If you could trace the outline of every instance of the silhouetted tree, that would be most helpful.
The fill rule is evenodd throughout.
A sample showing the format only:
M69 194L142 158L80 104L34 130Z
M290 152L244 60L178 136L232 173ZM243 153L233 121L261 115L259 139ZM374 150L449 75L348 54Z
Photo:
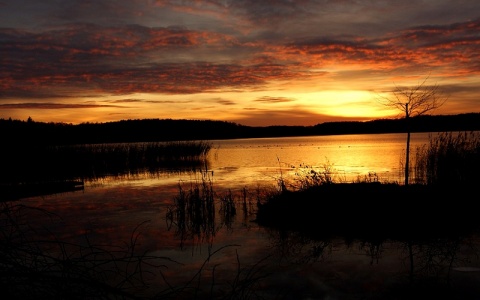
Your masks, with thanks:
M405 87L396 86L392 92L393 96L379 96L379 100L383 105L400 110L403 113L405 113L405 124L407 133L406 150L405 173L405 185L409 185L409 170L410 148L410 138L411 134L410 119L412 117L419 116L436 109L443 105L448 98L440 92L438 84L428 85L426 83L429 77L428 75L422 82L415 86Z

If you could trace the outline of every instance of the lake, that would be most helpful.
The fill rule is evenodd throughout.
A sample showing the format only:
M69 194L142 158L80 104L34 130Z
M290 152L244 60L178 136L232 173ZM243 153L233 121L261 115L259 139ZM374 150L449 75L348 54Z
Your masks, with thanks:
M240 184L273 183L282 175L290 177L307 166L322 171L329 167L336 181L351 181L369 174L376 173L381 181L402 181L403 175L403 165L405 160L406 134L380 134L376 135L345 135L302 137L247 139L212 141L215 147L210 154L211 168L221 182L230 182L236 185ZM435 136L435 134L425 133L412 134L411 141L411 148L413 153L416 147L428 144L430 135Z
M151 287L141 292L148 296L156 295L160 299L173 290L165 281L174 286L189 285L208 293L214 281L215 292L220 293L231 290L246 293L243 298L290 299L306 298L325 299L367 299L375 295L392 296L404 292L405 285L411 284L413 274L418 278L449 280L458 291L480 296L480 262L477 256L478 236L469 236L453 241L447 240L434 244L418 244L401 241L346 241L341 237L324 240L317 240L292 232L278 232L260 227L254 222L256 202L263 192L277 189L279 178L293 186L301 175L312 170L328 171L336 181L349 182L359 179L372 178L379 181L402 182L406 134L383 134L379 135L349 135L223 140L213 140L206 167L198 172L190 172L166 170L161 172L107 177L85 182L84 190L52 195L22 199L15 202L26 206L45 209L50 215L38 210L25 210L23 214L38 235L52 236L75 243L110 247L134 245L136 250L158 258L159 267L145 266L152 273L145 279ZM215 203L215 215L205 223L183 223L169 215L181 187L184 192L204 184L211 185L216 194ZM415 148L429 143L429 137L437 134L419 133L412 134L411 147L414 154ZM225 213L227 199L233 199L237 213ZM414 252L415 268L410 264Z

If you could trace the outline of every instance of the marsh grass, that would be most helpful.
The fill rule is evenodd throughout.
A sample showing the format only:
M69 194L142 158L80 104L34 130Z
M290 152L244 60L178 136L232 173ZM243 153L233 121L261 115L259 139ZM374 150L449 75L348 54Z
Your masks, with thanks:
M282 186L297 186L296 190L280 188L258 205L256 222L270 232L277 233L279 252L302 262L315 261L329 255L330 245L342 240L348 245L360 245L371 259L371 265L379 262L386 247L400 247L405 272L400 281L381 292L377 299L422 299L427 298L474 299L478 297L478 284L463 284L455 272L456 268L471 264L470 260L478 258L478 236L480 224L472 199L477 194L476 185L479 181L480 159L480 141L478 133L439 133L437 137L432 137L429 144L417 149L414 169L416 181L407 186L394 182L382 181L376 173L372 172L351 182L331 180L331 167L315 169L307 165L297 172L297 185L290 185L283 179Z
M414 169L415 171L415 179L417 183L432 185L448 185L452 186L469 185L476 185L480 180L480 134L477 132L460 132L456 133L448 132L438 134L434 137L431 136L429 146L425 145L416 149L416 160Z
M176 142L160 142L138 143L70 145L62 146L34 146L30 148L24 145L6 147L0 150L0 161L2 168L0 175L0 198L7 200L22 197L23 193L27 195L38 193L38 195L50 193L55 188L60 192L73 183L71 190L75 190L79 182L92 181L97 181L108 176L133 178L145 174L152 176L158 176L162 173L183 172L191 172L208 165L207 156L211 148L211 143L203 141L180 141Z
M215 203L215 196L213 188L213 183L210 177L211 172L206 171L202 171L200 180L197 179L191 182L189 188L185 189L181 182L178 186L178 195L174 197L174 204L168 208L166 216L169 230L175 225L176 233L181 239L183 249L183 242L187 239L198 239L202 241L208 240L210 245L217 230L215 223L216 210Z
M384 182L373 172L358 178L352 182L337 182L331 178L332 170L328 165L318 171L305 164L302 171L297 172L297 189L279 189L258 206L257 220L262 226L284 229L290 229L328 236L361 237L377 238L381 240L391 238L396 239L434 237L462 233L474 232L480 227L480 223L472 210L471 196L475 194L475 186L480 178L480 136L474 133L439 133L436 138L432 138L429 145L417 150L415 169L417 173L415 182L407 186L394 182ZM284 179L281 186L288 186ZM333 227L328 225L332 223L338 224Z
M219 210L221 218L222 223L228 228L231 229L233 223L237 214L237 211L235 198L232 191L229 189L224 195L220 197L220 208ZM243 207L245 208L245 202Z
M173 200L173 204L168 207L166 212L167 228L175 231L176 236L180 238L182 249L186 240L198 244L205 242L211 245L217 232L224 227L230 230L237 217L237 212L242 210L243 222L244 226L248 226L249 219L255 215L256 203L260 201L262 191L259 187L255 191L251 192L245 187L239 191L235 192L230 189L222 191L215 191L214 187L213 172L206 169L199 172L200 176L187 183L183 182L179 183L178 188L178 193Z
M317 186L322 185L331 184L335 182L334 176L336 172L333 165L329 162L326 162L321 169L316 169L312 166L305 164L301 164L296 170L294 175L296 176L295 184L293 185L295 189L300 190L305 190Z
M208 244L208 256L194 276L184 282L171 282L165 272L172 264L181 266L181 263L168 258L150 255L145 251L138 249L137 245L141 232L142 224L135 228L129 241L119 246L96 244L90 241L86 233L84 242L78 244L61 240L52 233L40 234L38 229L31 226L22 212L33 209L7 201L1 203L0 220L0 286L2 296L9 298L35 299L39 297L62 299L214 299L250 299L255 293L254 288L262 277L259 273L264 266L263 261L250 265L242 265L237 252L237 273L223 270L222 266L214 263L216 255L230 247L238 247L238 245L229 245L213 250L213 239L218 230L224 226L229 227L233 224L240 204L245 220L253 213L247 211L253 207L249 192L245 188L238 194L229 190L222 193L216 193L213 188L213 175L204 159L209 149L206 144L198 150L199 156L176 152L181 144L174 144L170 149L177 156L163 152L154 157L153 161L162 163L166 160L191 161L202 159L200 166L206 170L194 173L200 176L188 184L179 185L179 192L174 201L174 206L167 211L167 220L183 241L192 240L199 245L204 243ZM99 156L106 155L110 157L109 161L125 161L125 154L136 156L141 152L146 153L148 148L127 148L123 145L116 147L91 146L67 149L78 155L78 149L87 152L80 157ZM57 159L72 156L62 149L62 153ZM230 276L218 275L226 271ZM40 213L49 214L46 210Z
M243 212L243 225L248 226L249 218L255 215L256 204L260 199L265 191L259 187L253 192L249 192L246 187L237 192L228 189L220 192L214 190L213 172L204 169L199 177L186 184L178 184L178 194L174 198L173 204L167 209L166 217L168 230L175 230L175 234L181 241L180 248L184 248L186 242L195 247L207 243L209 256L204 263L199 271L186 286L187 288L176 288L176 295L183 299L262 299L258 289L262 284L262 280L269 276L267 269L269 255L259 261L249 265L242 264L237 250L235 251L236 257L236 270L221 271L223 266L216 264L211 266L210 261L213 255L223 248L213 250L213 244L216 233L224 227L228 230L233 230L232 226L236 219L238 210ZM191 287L194 280L198 282L194 290ZM211 280L205 284L206 277ZM238 247L241 245L229 245L230 246Z

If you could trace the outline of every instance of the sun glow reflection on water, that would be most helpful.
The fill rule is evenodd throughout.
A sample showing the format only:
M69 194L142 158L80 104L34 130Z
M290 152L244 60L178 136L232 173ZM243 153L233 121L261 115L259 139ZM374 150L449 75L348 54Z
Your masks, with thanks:
M330 172L334 180L342 182L349 182L374 174L378 177L378 181L402 181L406 134L379 134L377 135L345 135L301 137L244 139L226 140L211 140L212 148L208 156L207 168L189 171L168 170L152 172L145 171L132 174L105 177L86 181L84 186L88 189L103 186L113 187L127 183L141 187L171 185L176 185L201 181L204 175L219 188L223 188L265 185L269 186L276 185L279 178L294 181L306 171ZM428 144L429 133L412 134L411 148L413 153L415 147Z
M304 169L312 169L322 172L328 169L336 180L349 182L373 173L378 175L380 181L397 181L401 180L405 150L406 134L384 134L380 135L348 135L276 138L232 140L213 141L214 148L210 154L211 165L216 175L218 172L222 181L249 184L257 182L265 183L269 181L273 182L283 176L295 181L295 176ZM412 134L411 149L428 143L428 133Z

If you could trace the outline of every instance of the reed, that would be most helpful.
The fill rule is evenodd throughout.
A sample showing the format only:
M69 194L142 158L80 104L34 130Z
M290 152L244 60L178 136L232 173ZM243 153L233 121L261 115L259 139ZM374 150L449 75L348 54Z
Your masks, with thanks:
M460 133L456 134L448 132L431 139L430 145L417 149L415 169L415 182L408 185L403 185L396 182L381 182L376 173L370 173L350 183L331 181L329 168L318 171L304 164L303 173L299 172L298 189L292 190L280 189L259 204L256 221L262 226L314 234L363 237L368 236L380 239L396 239L401 240L429 238L471 233L479 228L480 224L471 207L471 198L476 192L476 185L480 179L480 135L476 133ZM282 185L286 187L286 182L282 180ZM329 225L335 223L333 227Z
M220 197L220 201L221 205L219 212L220 211L222 219L222 223L226 225L227 228L231 229L234 218L236 215L237 210L235 201L234 196L231 190L229 189L224 195ZM245 209L245 205L244 203L244 207Z
M198 176L188 183L182 182L178 184L178 194L174 197L172 205L167 208L166 217L168 230L175 230L176 236L180 238L182 249L185 241L189 240L189 244L199 244L206 241L211 245L216 233L225 226L229 231L237 218L237 214L241 209L243 221L242 224L247 227L251 226L249 219L254 218L259 203L273 192L269 190L271 189L258 187L251 191L245 187L238 191L233 191L230 189L219 191L214 190L213 177L213 172L206 169L198 171Z
M296 183L295 188L299 190L305 190L320 185L331 184L335 182L334 177L335 171L332 163L328 162L323 165L323 169L316 169L312 166L305 164L300 164L299 168L297 168L295 173L296 179Z
M479 182L480 178L480 134L477 132L460 132L458 133L447 132L440 133L435 137L431 137L429 145L417 148L416 150L415 175L415 179L418 183L439 186L445 185L454 186L462 185L463 186L472 186Z
M208 240L211 243L216 232L215 218L216 214L215 195L213 188L213 182L211 178L211 172L206 170L201 172L201 178L193 180L190 184L189 189L185 189L181 182L178 186L178 195L174 197L174 204L167 208L167 212L166 216L169 229L175 226L176 230L176 235L180 237L182 242L183 248L183 242L187 239L196 239L200 241Z
M441 186L457 186L459 185L471 187L480 180L480 133L476 132L461 132L457 133L449 132L444 132L430 138L429 144L416 148L414 159L411 164L414 174L413 179L413 183L418 185ZM327 161L322 167L316 168L307 164L302 164L298 167L291 167L295 170L293 182L289 182L280 169L280 177L277 181L279 192L303 191L330 184L341 184L346 183L346 180L339 177L338 172L334 169L334 165ZM375 172L370 172L365 175L360 175L350 183L355 184L365 184L369 183L376 184L401 185L397 182L385 181Z
M10 146L0 150L0 159L3 169L0 178L0 182L19 182L44 180L75 179L81 178L86 180L99 178L109 175L118 175L142 172L155 172L160 169L196 169L204 165L211 147L211 143L204 141L177 141L171 142L126 143L112 144L92 144L70 145L40 146Z

